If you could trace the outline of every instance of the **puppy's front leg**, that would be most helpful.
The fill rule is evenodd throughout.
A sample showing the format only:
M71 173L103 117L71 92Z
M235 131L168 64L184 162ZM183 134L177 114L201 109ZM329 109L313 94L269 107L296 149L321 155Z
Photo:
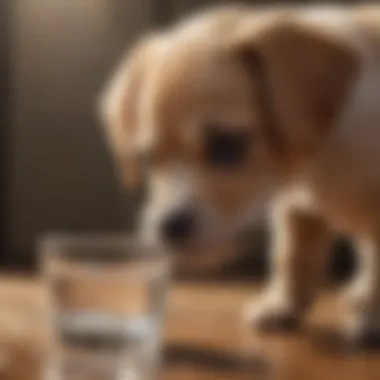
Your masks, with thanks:
M345 290L342 298L347 309L345 332L348 338L355 343L366 346L380 346L380 245L377 239L363 238L358 241L357 247L358 253L358 270L357 274Z
M272 242L272 262L270 282L267 288L259 299L247 305L244 315L246 321L257 327L265 330L290 329L297 326L300 319L315 296L323 277L327 255L329 250L330 236L329 229L324 221L320 217L288 207L280 207L274 210L274 234Z

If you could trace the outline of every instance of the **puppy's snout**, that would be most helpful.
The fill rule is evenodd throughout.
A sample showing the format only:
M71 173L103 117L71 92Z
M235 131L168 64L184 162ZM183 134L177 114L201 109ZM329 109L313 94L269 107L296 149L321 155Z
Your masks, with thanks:
M189 210L182 210L175 212L171 213L164 218L161 224L161 233L163 240L171 244L177 244L182 243L188 239L192 236L195 230L195 218L194 214Z

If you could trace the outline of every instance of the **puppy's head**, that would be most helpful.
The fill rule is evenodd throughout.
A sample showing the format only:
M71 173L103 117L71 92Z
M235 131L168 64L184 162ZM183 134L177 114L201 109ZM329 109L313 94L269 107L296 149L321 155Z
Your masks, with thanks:
M145 156L149 169L149 186L148 197L142 215L142 231L145 236L164 243L180 252L195 255L199 261L218 261L233 252L232 243L240 228L254 217L260 214L262 208L308 158L317 153L331 129L347 94L357 68L355 56L347 46L331 37L309 27L283 17L266 20L236 12L228 12L197 19L174 28L169 33L153 36L137 46L122 64L103 97L102 108L107 133L125 183L130 184L136 181L139 170L139 157Z

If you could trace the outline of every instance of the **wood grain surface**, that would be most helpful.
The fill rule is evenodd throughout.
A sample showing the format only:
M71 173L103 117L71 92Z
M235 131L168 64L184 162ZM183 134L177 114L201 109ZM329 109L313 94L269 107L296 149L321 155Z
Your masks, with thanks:
M325 340L332 336L321 333L323 327L334 327L342 315L342 311L338 309L335 294L328 292L322 296L311 314L305 327L298 333L268 336L263 336L243 328L240 322L240 313L242 305L257 294L256 286L243 284L196 284L189 283L174 285L170 291L168 303L168 313L165 324L164 367L162 371L162 379L167 380L255 379L324 380L380 380L380 354L350 350L338 344L338 340ZM49 336L46 320L46 293L42 285L33 279L2 276L0 282L0 380L40 380L48 348L46 344Z

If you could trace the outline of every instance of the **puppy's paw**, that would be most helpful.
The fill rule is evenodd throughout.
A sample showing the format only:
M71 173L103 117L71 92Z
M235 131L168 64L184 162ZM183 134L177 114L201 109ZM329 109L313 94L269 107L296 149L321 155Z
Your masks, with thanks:
M380 350L380 313L376 313L372 315L363 313L353 313L348 316L345 322L343 334L347 343L354 347L359 349L372 350Z
M258 299L247 304L243 311L243 320L246 325L263 332L288 332L296 330L300 324L300 318L288 301L272 294L267 294Z
M341 301L346 310L343 328L343 334L348 343L353 344L355 347L367 349L380 349L380 307L375 305L377 304L373 298L373 293L371 287L364 281L353 281L341 294Z
M358 279L353 281L345 288L343 290L340 295L340 300L344 307L348 309L353 311L357 311L364 310L369 303L370 305L372 292L368 283L365 279Z

